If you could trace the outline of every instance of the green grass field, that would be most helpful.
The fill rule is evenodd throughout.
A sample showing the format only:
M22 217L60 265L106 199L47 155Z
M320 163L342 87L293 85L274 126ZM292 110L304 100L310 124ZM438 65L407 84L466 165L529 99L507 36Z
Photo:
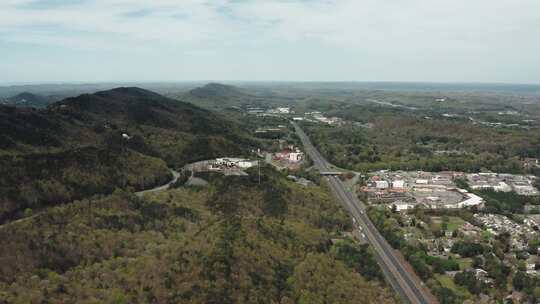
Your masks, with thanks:
M465 222L464 220L459 217L452 216L450 217L448 222L447 225L448 230L453 231L459 229Z
M461 258L457 260L460 266L460 270L466 270L470 268L471 268L472 264L472 258Z
M455 292L458 296L469 299L473 297L472 296L468 290L464 287L456 285L451 277L444 275L436 274L435 277L438 282L444 287L450 289Z

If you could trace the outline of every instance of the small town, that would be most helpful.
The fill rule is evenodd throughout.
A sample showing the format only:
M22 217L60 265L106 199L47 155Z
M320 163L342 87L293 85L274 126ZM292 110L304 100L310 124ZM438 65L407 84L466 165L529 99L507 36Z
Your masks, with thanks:
M397 171L382 170L364 174L357 172L344 173L340 178L356 192L359 198L369 204L371 212L391 212L391 218L397 222L394 233L402 236L407 245L425 250L426 258L435 273L428 275L439 284L466 298L476 295L477 303L494 303L493 292L508 276L512 276L513 284L518 288L503 296L507 303L522 303L527 296L519 290L520 281L524 276L540 278L540 250L538 243L540 236L540 218L534 205L523 205L523 214L506 215L494 213L486 208L487 193L499 193L533 198L539 195L535 175L524 175L488 172L470 173L454 171L429 172L425 171ZM299 148L280 138L289 131L285 124L257 129L256 133L263 134L274 132L281 134L270 151L257 151L259 156L280 170L287 169L293 172L302 169L300 165L305 157ZM257 111L253 114L291 119L296 122L318 123L338 127L346 123L339 118L329 117L318 111L306 112L302 116L287 107ZM527 169L539 167L538 159L522 159L522 166ZM292 173L288 178L306 186L312 184L311 180L296 176ZM435 151L435 155L461 155L459 151ZM371 129L375 126L370 123L353 123L357 127ZM361 228L354 233L361 242L365 242Z
M320 123L329 125L334 126L342 126L346 122L341 118L334 116L329 117L325 116L322 112L318 111L313 111L302 113L298 113L293 110L291 106L287 106L272 108L267 108L251 106L246 106L245 109L246 113L260 117L272 117L289 118L297 122L306 121L304 122Z
M519 195L530 196L534 196L539 194L538 190L533 186L536 176L529 176L508 174L488 173L479 173L477 174L467 174L466 177L471 189L478 190L483 190L490 189L499 192L509 192L513 191Z
M384 170L368 174L366 185L360 187L359 191L366 196L369 202L375 204L385 204L389 207L396 208L400 211L414 208L418 206L435 209L442 208L451 209L475 206L482 207L484 200L479 196L458 186L455 181L465 181L472 190L492 190L498 192L514 192L520 195L533 196L538 194L538 190L534 186L535 176L489 173L468 174L461 172L439 172L435 173L419 171L411 172L399 171L393 172Z
M525 215L520 223L503 215L476 213L470 217L470 213L457 212L440 215L429 215L417 211L397 214L396 218L403 223L399 229L409 245L425 248L427 254L430 259L436 259L443 265L436 269L433 277L442 284L465 295L471 293L480 293L481 303L492 303L492 299L487 295L489 289L496 288L497 282L502 280L500 270L502 266L506 273L522 273L532 277L540 277L540 269L539 248L535 245L539 237L540 215ZM512 303L518 303L525 297L522 293L515 291L505 298ZM474 282L479 285L474 288L469 287L470 282ZM474 279L464 279L471 275Z
M359 187L359 192L364 195L371 204L384 204L391 208L396 208L398 211L410 209L420 206L425 208L438 209L442 208L449 209L476 206L480 207L483 203L483 199L479 196L457 186L453 180L465 177L465 174L458 172L439 172L435 173L419 171L415 172L411 172L399 171L395 172L385 171L370 173L365 186Z
M365 181L357 186L358 195L363 198L374 208L382 208L393 213L391 217L400 224L395 226L397 235L402 235L407 244L425 249L428 259L437 259L441 265L432 276L439 283L466 297L472 293L479 293L479 303L493 303L489 290L494 289L502 281L500 269L504 269L506 274L514 273L514 282L523 276L540 277L540 249L537 244L540 237L540 215L527 213L507 215L490 213L485 207L484 193L515 193L520 196L531 197L538 195L538 189L534 188L535 176L489 173L433 172L416 171L412 172L384 170L370 173L365 177ZM521 292L515 290L504 298L509 303L520 303L527 297ZM473 289L468 284L477 284Z
M535 186L536 176L487 172L469 173L454 171L429 172L423 171L397 171L381 170L364 174L354 172L344 173L340 178L357 192L359 199L366 201L375 210L384 210L392 212L391 218L398 222L395 232L402 236L407 245L425 249L426 259L433 260L435 273L431 275L434 280L466 298L477 293L478 303L494 303L493 292L502 281L502 276L512 274L516 285L522 275L540 278L540 250L537 244L540 237L540 215L525 212L535 206L524 206L522 214L507 215L492 213L486 209L486 193L514 194L525 197L536 197L539 193ZM305 157L300 148L278 137L270 151L257 151L259 156L280 170L286 169L293 173L287 177L293 181L307 186L314 183L308 179L294 175L301 167L302 161ZM296 122L318 123L339 126L343 121L328 118L320 112L309 112L300 117L288 108L268 110L263 115L291 118ZM286 124L256 129L256 133L278 132L283 138L288 131ZM521 303L526 297L521 291L515 290L503 297L507 303ZM535 159L527 159L522 162L524 167L535 167L539 162ZM354 233L363 243L363 231L359 230ZM374 128L368 124L357 124L359 128Z

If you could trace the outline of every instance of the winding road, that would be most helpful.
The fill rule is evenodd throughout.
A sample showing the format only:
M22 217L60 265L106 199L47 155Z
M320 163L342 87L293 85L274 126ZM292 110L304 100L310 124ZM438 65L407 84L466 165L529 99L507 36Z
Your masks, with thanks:
M171 184L175 183L178 179L180 175L180 173L174 170L170 169L171 172L173 176L173 179L167 183L163 185L155 187L156 188L148 189L143 191L135 192L136 195L140 197L144 195L145 194L160 191L167 190L170 184ZM0 225L0 230L13 225L20 223L25 222L37 217L42 214L46 210L42 210L31 216L26 217L11 221Z
M142 191L136 192L135 194L140 197L141 196L145 195L144 194L161 191L166 190L170 187L169 186L177 181L180 175L180 173L172 169L170 169L171 172L173 176L173 179L169 182L163 185L150 189Z
M333 193L341 202L355 220L360 227L365 236L366 241L371 245L374 250L376 258L382 270L385 277L394 290L398 293L405 302L415 304L438 303L437 299L424 287L422 282L411 269L413 268L393 249L379 232L366 214L364 204L351 191L347 190L343 182L336 176L325 176ZM315 166L320 172L327 171L332 171L333 166L325 159L313 145L305 133L297 124L293 122L297 134L300 138L306 151L313 161Z

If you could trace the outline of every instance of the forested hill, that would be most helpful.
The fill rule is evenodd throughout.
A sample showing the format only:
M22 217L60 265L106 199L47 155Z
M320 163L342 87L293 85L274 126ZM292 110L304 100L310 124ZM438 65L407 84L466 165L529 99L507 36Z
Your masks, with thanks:
M196 88L190 91L189 94L194 97L206 99L217 98L221 98L244 97L249 95L241 89L234 86L221 84L217 83L210 83L200 87Z
M29 107L44 108L50 103L54 102L54 97L42 96L27 92L21 93L6 99L5 102L8 105L12 105L22 107Z
M224 155L240 155L252 144L239 127L216 114L189 104L166 98L155 93L137 88L119 88L111 90L69 98L53 104L42 110L0 106L0 222L9 220L28 208L34 209L49 205L61 203L99 193L109 193L118 187L147 188L166 181L171 177L167 166L178 168L191 161Z
M303 187L287 179L285 174L263 166L260 172L248 170L249 176L216 176L206 188L185 187L151 194L141 198L119 190L109 197L82 201L49 209L35 218L0 229L0 262L0 303L193 303L222 304L245 303L317 303L340 304L397 303L397 299L382 282L382 274L368 248L343 238L343 232L351 229L351 220L337 202L333 201L327 188L320 186Z
M271 100L265 99L261 99L256 92L250 91L239 87L215 83L210 83L200 87L193 89L188 92L175 96L180 99L192 103L197 106L216 111L220 111L231 109L231 107L236 107L247 104L252 104L256 101L267 103L271 102Z

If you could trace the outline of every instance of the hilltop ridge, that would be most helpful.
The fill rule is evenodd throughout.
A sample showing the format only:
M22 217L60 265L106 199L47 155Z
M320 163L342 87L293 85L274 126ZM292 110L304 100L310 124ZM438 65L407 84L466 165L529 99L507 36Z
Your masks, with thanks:
M189 162L226 155L240 155L252 144L239 126L214 113L191 104L170 99L150 91L132 87L121 88L73 97L51 104L45 109L37 110L0 106L0 220L8 220L26 208L39 208L45 205L57 204L97 193L110 193L116 188L131 187L135 189L144 189L167 181L171 177L167 167L179 168Z
M236 97L249 96L249 94L239 88L234 86L217 83L209 83L201 87L195 88L188 93L194 97L203 99L220 98L229 98Z
M10 105L20 107L27 107L44 108L51 103L55 101L54 97L38 95L28 92L22 92L18 94L4 99L3 103L6 105Z

